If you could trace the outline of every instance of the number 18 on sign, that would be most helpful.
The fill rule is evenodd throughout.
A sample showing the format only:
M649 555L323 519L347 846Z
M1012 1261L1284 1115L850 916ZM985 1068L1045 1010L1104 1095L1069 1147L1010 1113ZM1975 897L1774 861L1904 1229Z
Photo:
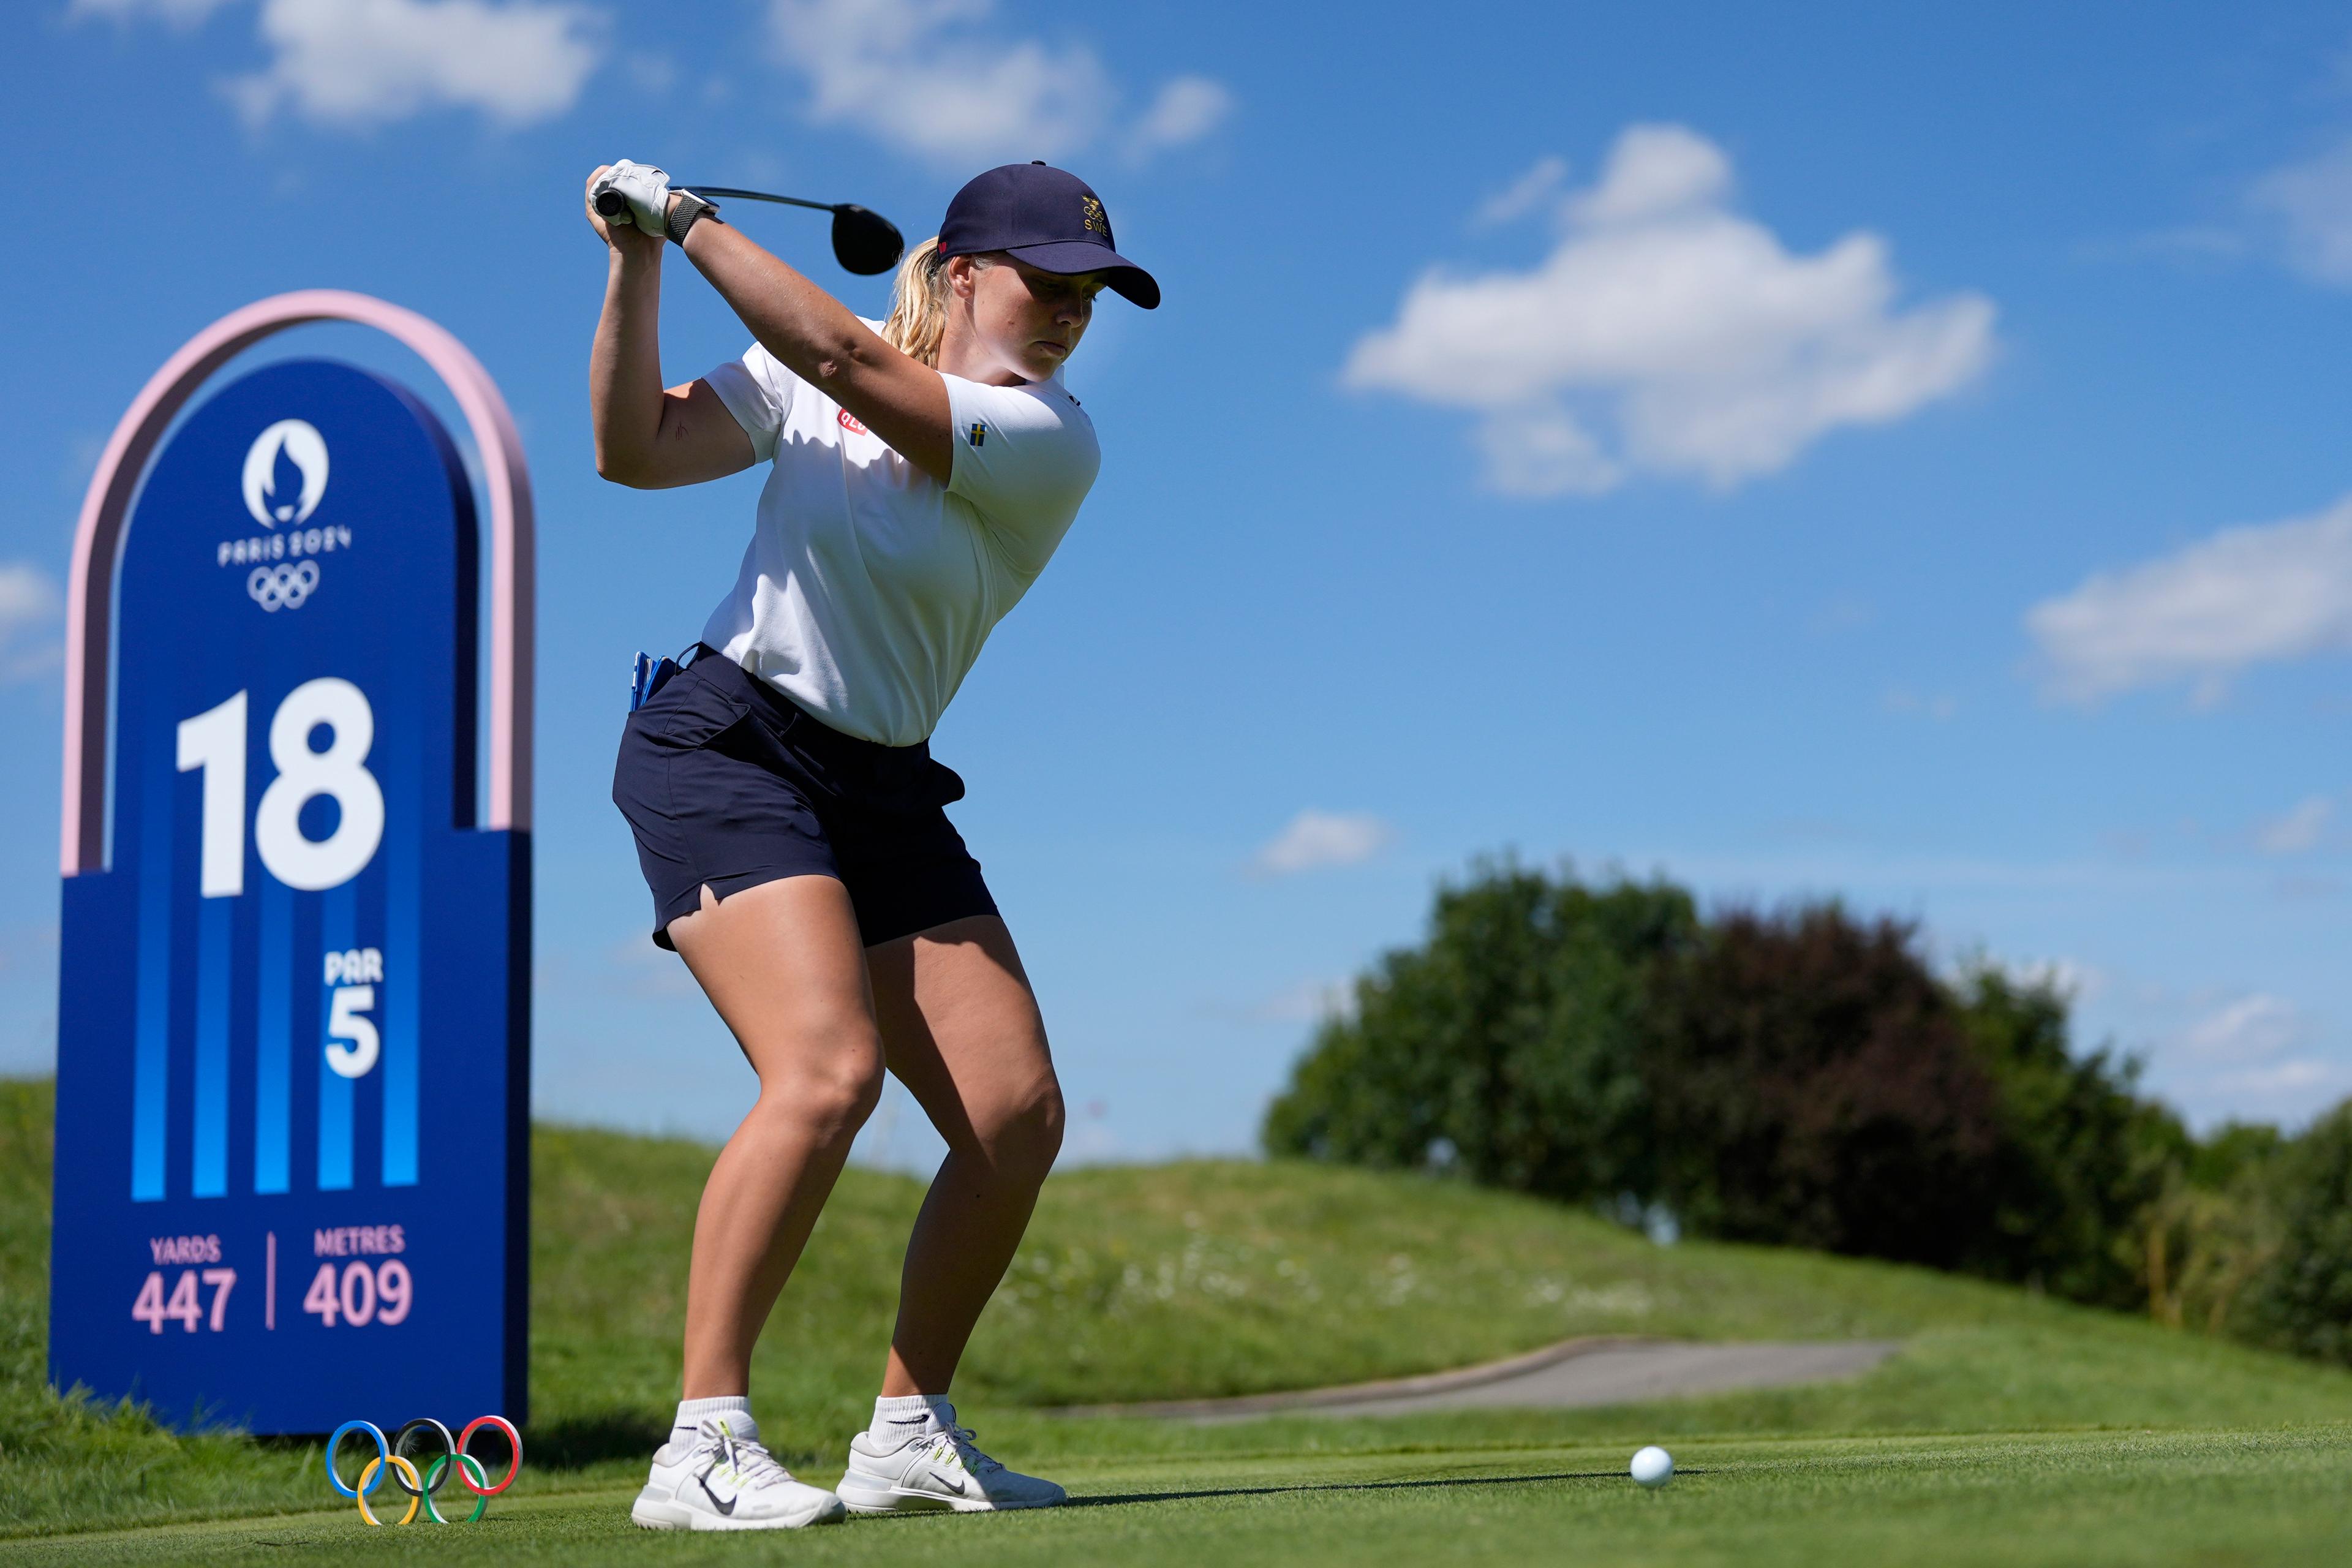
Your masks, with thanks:
M146 1400L175 1426L233 1423L258 1432L323 1432L356 1411L523 1411L528 1084L528 489L502 404L470 356L427 321L356 295L286 295L228 318L165 367L119 429L82 515L70 658L50 1368L57 1385ZM433 413L399 385L350 365L318 360L276 363L217 388L161 443L157 437L217 362L278 327L337 316L385 328L426 355L467 409L491 493L492 608L479 616L479 532L472 483ZM491 644L488 769L478 757L479 647Z

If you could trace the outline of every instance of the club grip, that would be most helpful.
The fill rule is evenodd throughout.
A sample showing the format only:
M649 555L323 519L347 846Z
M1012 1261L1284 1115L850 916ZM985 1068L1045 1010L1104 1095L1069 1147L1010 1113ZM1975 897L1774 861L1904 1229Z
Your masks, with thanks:
M624 216L629 210L627 199L616 189L609 188L597 194L593 203L595 210L601 216L609 219Z

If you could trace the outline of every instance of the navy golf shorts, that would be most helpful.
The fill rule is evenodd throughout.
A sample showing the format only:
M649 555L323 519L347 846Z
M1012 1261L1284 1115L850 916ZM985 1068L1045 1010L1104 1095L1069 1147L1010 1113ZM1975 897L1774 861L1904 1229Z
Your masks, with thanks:
M811 873L835 877L849 892L865 945L873 946L966 917L998 913L977 863L942 808L964 795L962 779L929 756L928 742L893 748L836 731L721 654L698 645L690 662L628 718L615 770L613 797L632 827L655 909L654 942L668 949L667 924L698 908L704 885L719 899L763 882Z

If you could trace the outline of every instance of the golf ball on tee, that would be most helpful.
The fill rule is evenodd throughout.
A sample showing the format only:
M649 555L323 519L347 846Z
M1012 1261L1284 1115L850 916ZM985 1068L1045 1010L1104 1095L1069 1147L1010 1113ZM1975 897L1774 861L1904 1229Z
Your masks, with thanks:
M1664 1486L1673 1478L1674 1462L1667 1450L1656 1446L1646 1446L1633 1454L1630 1467L1630 1474L1636 1482L1644 1488L1654 1489Z

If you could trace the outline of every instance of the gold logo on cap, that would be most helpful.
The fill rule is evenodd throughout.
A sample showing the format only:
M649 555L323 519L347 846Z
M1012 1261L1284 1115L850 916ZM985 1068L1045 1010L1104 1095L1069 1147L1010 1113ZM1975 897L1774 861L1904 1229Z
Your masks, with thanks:
M1108 241L1111 236L1106 214L1099 200L1092 195L1082 196L1082 205L1084 213L1084 227L1090 232L1100 232Z

